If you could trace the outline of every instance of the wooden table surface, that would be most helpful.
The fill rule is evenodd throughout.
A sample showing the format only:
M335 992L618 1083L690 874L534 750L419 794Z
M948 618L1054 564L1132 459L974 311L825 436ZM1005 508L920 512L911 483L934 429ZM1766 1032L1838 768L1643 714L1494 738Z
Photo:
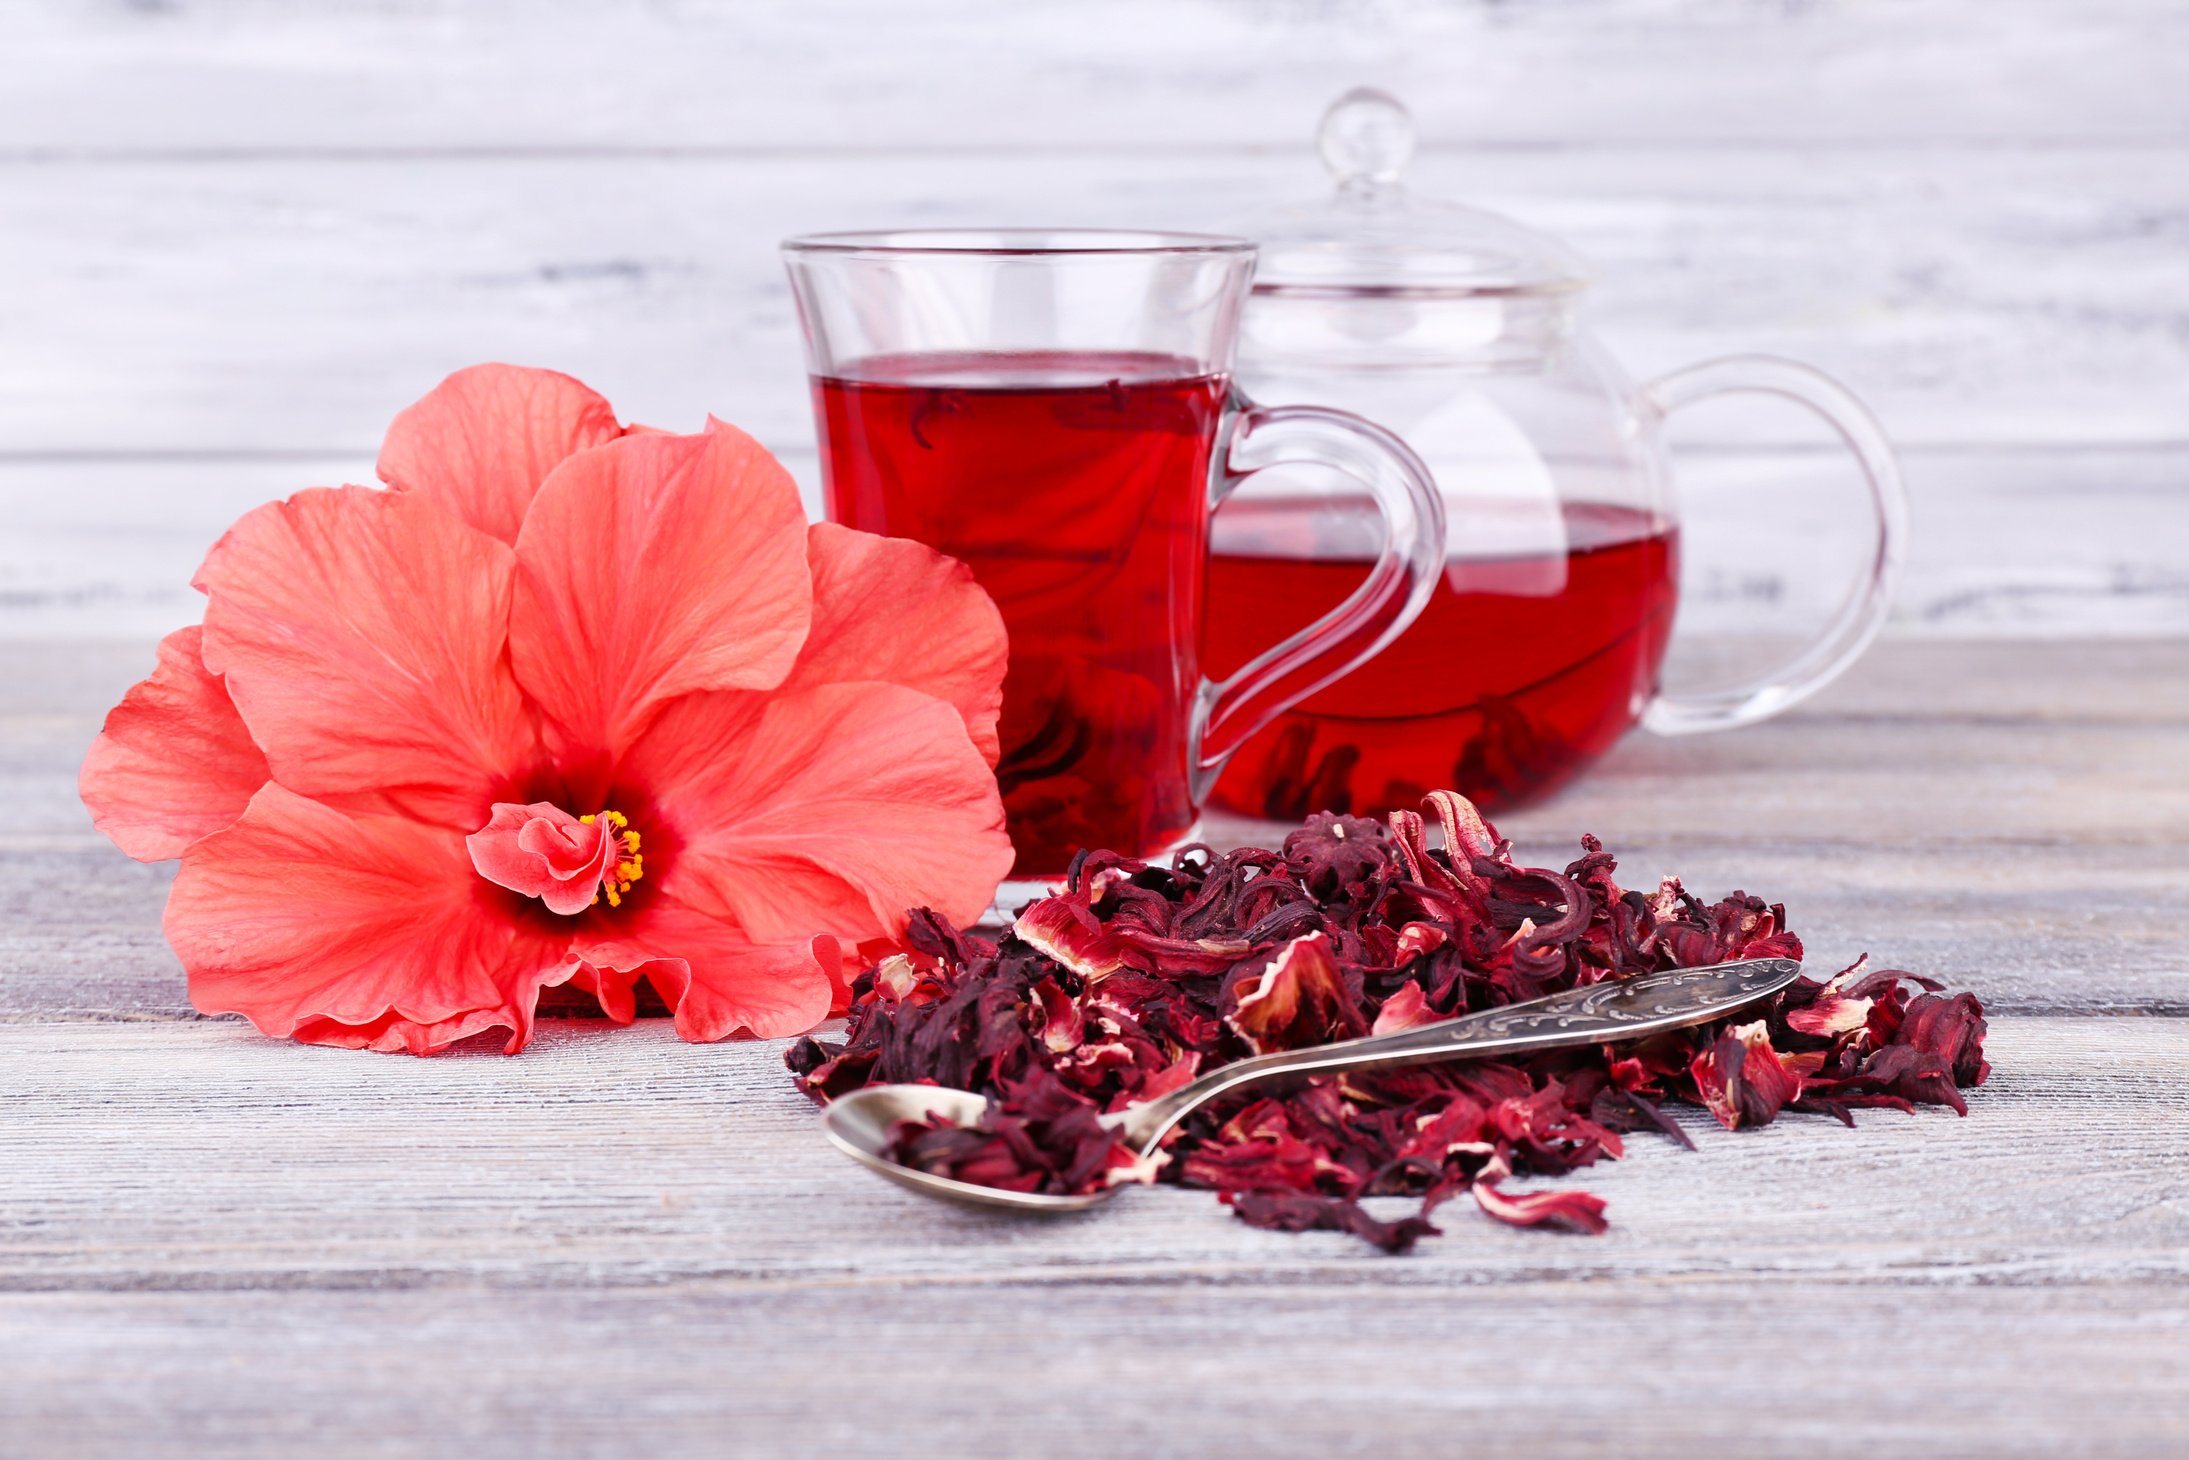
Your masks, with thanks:
M1084 1218L1027 1222L920 1203L828 1152L771 1044L681 1045L664 1024L551 1023L521 1059L468 1049L427 1061L285 1045L192 1013L158 927L167 869L131 865L92 832L74 797L75 766L103 708L151 659L147 646L0 644L0 1455L1225 1454L1612 1453L2182 1455L2189 1444L2189 643L1885 643L1845 683L1775 724L1711 740L1626 742L1586 785L1505 825L1526 857L1560 860L1585 828L1622 850L1630 882L1675 870L1712 896L1736 884L1785 902L1819 966L1872 955L1979 991L1992 1010L1992 1075L1968 1116L1870 1114L1854 1132L1810 1118L1734 1135L1690 1116L1698 1154L1651 1142L1582 1179L1612 1203L1601 1239L1508 1230L1454 1206L1442 1237L1390 1259L1347 1237L1249 1231L1202 1192L1141 1191Z

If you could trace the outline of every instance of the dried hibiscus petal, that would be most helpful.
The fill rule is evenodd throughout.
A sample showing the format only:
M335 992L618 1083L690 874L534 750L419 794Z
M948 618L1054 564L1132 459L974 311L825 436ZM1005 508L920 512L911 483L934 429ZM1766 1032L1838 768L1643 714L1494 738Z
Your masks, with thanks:
M1345 1198L1321 1197L1295 1192L1253 1191L1222 1194L1223 1198L1248 1225L1279 1231L1337 1230L1351 1232L1387 1252L1397 1253L1409 1250L1420 1237L1438 1235L1440 1230L1422 1216L1406 1216L1393 1221L1378 1220L1356 1202Z
M1240 965L1244 975L1231 981L1228 1021L1256 1054L1351 1038L1368 1032L1360 1017L1359 992L1350 990L1325 933L1318 931L1289 941L1264 966Z
M1789 1069L1772 1045L1766 1023L1760 1021L1728 1030L1697 1053L1690 1069L1691 1078L1706 1107L1728 1130L1768 1123L1801 1092L1801 1077Z
M1553 1225L1588 1234L1600 1234L1609 1226L1603 1215L1606 1203L1600 1198L1582 1191L1550 1191L1521 1194L1506 1193L1494 1182L1478 1181L1471 1187L1473 1196L1483 1211L1498 1220L1517 1226Z
M1347 1231L1392 1252L1436 1232L1428 1212L1461 1192L1506 1224L1603 1231L1604 1203L1585 1191L1509 1191L1508 1176L1556 1176L1624 1153L1623 1136L1649 1131L1693 1145L1667 1105L1702 1107L1729 1129L1750 1129L1791 1110L1853 1121L1855 1110L1941 1104L1966 1112L1961 1090L1986 1078L1982 1004L1911 974L1856 963L1825 983L1805 980L1748 1016L1623 1044L1535 1056L1322 1075L1276 1091L1240 1091L1195 1110L1149 1160L1135 1158L1100 1119L1242 1057L1419 1025L1605 979L1746 957L1802 955L1781 907L1743 892L1706 903L1670 877L1646 892L1618 886L1615 860L1593 836L1563 871L1515 865L1508 845L1464 798L1440 792L1388 823L1318 814L1275 850L1187 848L1166 867L1105 852L1083 853L1058 893L1027 906L1010 933L992 943L917 910L898 950L854 981L843 1041L800 1040L785 1057L804 1091L820 1102L870 1083L925 1081L990 1097L978 1127L909 1122L892 1132L894 1156L921 1169L1015 1190L1069 1193L1153 1180L1215 1190L1242 1221L1269 1229ZM1384 1195L1418 1197L1422 1213L1384 1221L1361 1204Z
M890 1131L885 1153L906 1166L1005 1190L1070 1195L1124 1182L1150 1182L1167 1158L1159 1155L1143 1160L1126 1148L1100 1119L1095 1108L1038 1069L1025 1081L997 1092L980 1127L960 1127L939 1116L927 1121L899 1121Z
M1990 1072L1981 1050L1986 1027L1980 1001L1973 994L1964 992L1948 998L1928 992L1911 998L1895 1039L1896 1044L1907 1045L1942 1059L1956 1085L1982 1085Z
M1382 1003L1370 1031L1373 1035L1381 1035L1436 1022L1443 1017L1431 1008L1420 986L1410 981L1401 985Z

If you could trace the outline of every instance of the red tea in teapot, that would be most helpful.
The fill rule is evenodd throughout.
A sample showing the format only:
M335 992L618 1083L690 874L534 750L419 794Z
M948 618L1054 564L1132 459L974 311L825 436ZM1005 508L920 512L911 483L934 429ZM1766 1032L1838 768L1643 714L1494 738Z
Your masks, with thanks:
M1126 845L1152 851L1184 837L1197 817L1186 768L1204 578L1211 457L1228 387L1223 375L1195 373L1194 362L1157 354L1056 352L931 353L859 361L855 378L817 378L815 389L830 517L854 528L920 540L965 562L1001 609L1011 639L998 772L1020 875L1061 873L1079 847Z
M1557 788L1620 737L1652 694L1673 623L1677 581L1677 532L1651 513L1633 507L1566 503L1562 551L1451 561L1422 617L1368 664L1309 698L1246 742L1218 782L1212 800L1236 812L1296 820L1317 810L1376 814L1416 805L1427 790L1449 786L1488 808L1506 807ZM1254 551L1257 544L1281 545L1301 512L1300 505L1243 499L1224 509L1219 547L1213 554L1203 656L1211 676L1227 675L1272 640L1333 607L1367 575L1368 562ZM1464 539L1466 520L1454 517L1454 541Z

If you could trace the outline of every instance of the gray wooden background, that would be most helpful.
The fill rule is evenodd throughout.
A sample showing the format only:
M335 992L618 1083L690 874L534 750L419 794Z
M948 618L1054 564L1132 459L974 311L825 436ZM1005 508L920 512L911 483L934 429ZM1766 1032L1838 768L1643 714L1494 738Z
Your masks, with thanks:
M710 410L754 429L810 484L814 465L792 316L772 244L797 229L937 221L1226 224L1325 189L1309 142L1323 103L1363 80L1400 92L1422 120L1419 188L1496 207L1571 239L1597 266L1597 323L1638 375L1736 348L1808 358L1868 395L1903 448L1917 504L1913 566L1894 632L1931 635L2178 634L2189 622L2189 7L2176 0L931 0L476 0L0 2L0 637L143 637L196 615L185 581L206 543L242 509L307 484L365 478L384 422L450 368L489 357L552 365L588 378L632 417L687 429ZM1723 406L1683 426L1690 630L1789 628L1831 595L1833 525L1854 502L1852 477L1818 431L1788 412Z

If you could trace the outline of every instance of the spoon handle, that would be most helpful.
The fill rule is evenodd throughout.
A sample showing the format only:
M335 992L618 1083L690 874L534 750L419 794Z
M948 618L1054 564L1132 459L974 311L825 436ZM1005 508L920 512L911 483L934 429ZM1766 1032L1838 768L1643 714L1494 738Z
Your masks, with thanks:
M1124 1111L1119 1131L1136 1152L1147 1153L1186 1114L1212 1098L1255 1082L1312 1073L1381 1067L1623 1041L1712 1020L1785 989L1800 975L1801 963L1789 958L1765 958L1610 980L1406 1030L1258 1056L1227 1064L1165 1096Z

